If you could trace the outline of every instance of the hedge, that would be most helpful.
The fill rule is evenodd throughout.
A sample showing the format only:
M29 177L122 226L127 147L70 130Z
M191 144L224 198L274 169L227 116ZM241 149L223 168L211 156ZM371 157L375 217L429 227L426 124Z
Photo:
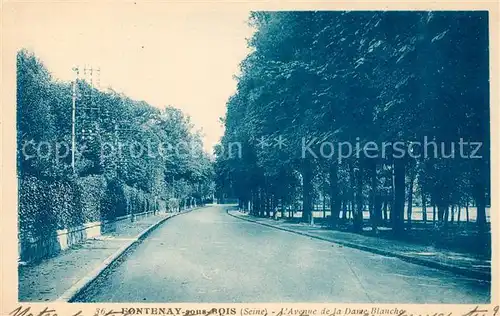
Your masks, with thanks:
M67 181L52 181L39 179L35 177L26 177L19 179L18 214L19 221L18 223L20 240L24 241L47 237L51 236L56 230L78 225L85 222L81 212L76 212L73 210L80 210L81 206L78 191L74 183Z
M107 180L102 176L91 176L79 178L75 180L68 179L64 180L60 179L56 180L41 179L31 176L19 178L18 215L18 231L20 243L30 242L55 236L55 231L78 226L84 223L107 220L112 220L120 216L151 211L157 211L172 210L178 207L178 202L175 198L165 202L151 194L128 186L116 179Z
M101 220L105 212L103 205L106 195L105 196L107 183L103 176L89 176L87 177L83 177L76 180L80 194L81 208L84 222L93 222Z
M120 181L116 179L113 179L107 182L102 203L101 220L112 220L117 217L127 214L127 204L124 189L124 184Z

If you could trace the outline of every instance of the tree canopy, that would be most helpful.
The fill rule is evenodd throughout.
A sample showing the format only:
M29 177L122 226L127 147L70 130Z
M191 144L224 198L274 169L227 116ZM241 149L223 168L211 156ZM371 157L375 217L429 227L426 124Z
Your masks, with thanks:
M414 193L419 192L419 200L438 207L440 220L444 222L449 207L474 201L478 209L478 225L486 224L485 206L489 204L490 176L488 17L487 12L364 12L360 11L338 12L294 12L252 12L249 22L256 29L248 44L252 51L242 63L236 93L227 101L227 114L224 119L225 129L215 167L219 194L238 197L242 207L249 207L257 215L268 215L278 208L301 210L304 220L310 221L315 198L320 194L329 196L332 224L336 224L340 211L352 208L356 229L362 228L362 212L368 204L374 228L380 224L382 204L389 205L394 231L404 231L404 211L406 199L412 205ZM475 154L478 159L458 155L460 141L482 144ZM390 146L388 155L381 155L380 146L383 142L401 142L407 150L403 157L396 156L398 149ZM349 142L355 149L351 155L339 158L338 147L329 145ZM373 142L379 144L375 159L354 147L357 142L361 150ZM229 147L235 143L241 144L241 156L229 155ZM431 144L427 148L432 151L436 143L438 155L424 155L424 140ZM453 145L455 154L453 158L444 157L450 154ZM470 154L475 147L471 145L465 151ZM420 141L420 146L408 145ZM264 147L260 141L268 139ZM279 145L280 136L285 143Z

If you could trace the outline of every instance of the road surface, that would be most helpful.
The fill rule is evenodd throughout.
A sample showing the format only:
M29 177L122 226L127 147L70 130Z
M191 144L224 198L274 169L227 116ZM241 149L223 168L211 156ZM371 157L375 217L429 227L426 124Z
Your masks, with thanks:
M274 229L232 217L220 206L212 206L172 218L152 233L96 281L78 300L85 302L299 302L386 303L488 303L490 298L490 284L445 272L366 252Z

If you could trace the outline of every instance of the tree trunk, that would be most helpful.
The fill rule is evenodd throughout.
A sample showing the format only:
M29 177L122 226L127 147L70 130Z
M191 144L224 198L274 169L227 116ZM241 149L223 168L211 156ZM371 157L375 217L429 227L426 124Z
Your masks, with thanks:
M377 193L375 196L375 209L374 207L375 214L375 218L377 225L382 225L382 205L383 201L381 196Z
M387 199L384 199L383 204L383 218L384 222L387 222L388 220L388 203Z
M408 221L408 225L411 229L412 221L412 212L413 200L413 196L414 176L414 172L412 172L410 176L409 188L408 197L407 215Z
M330 218L331 224L334 228L338 223L338 219L340 214L340 206L338 184L338 162L333 162L330 167L330 207L331 211Z
M428 223L427 222L427 203L425 193L422 188L422 216L424 224Z
M388 212L388 223L387 223L390 227L394 227L394 212L395 196L394 184L395 185L394 179L395 181L394 172L394 164L392 164L390 169L391 173L391 177L389 195L387 200L388 204L387 206L389 211Z
M305 222L312 223L312 173L310 163L305 160L303 170L303 201L302 220Z
M394 166L394 205L391 216L394 216L393 225L393 229L396 234L401 234L404 230L404 216L405 188L405 164L403 160L399 159L395 159Z
M274 196L275 195L271 194L269 196L269 211L270 217L274 217L275 213L275 201Z
M312 202L312 211L311 211L309 219L310 219L309 222L310 225L314 225L314 213L316 210L316 198L314 197L311 198Z
M438 222L442 223L444 222L445 214L446 210L444 205L439 205L438 204L437 209Z
M263 207L263 202L262 204L263 196L262 190L263 189L259 188L257 199L257 205L258 215L259 217L263 217L264 216Z
M448 224L450 210L449 209L449 205L447 205L442 208L442 214L443 218L442 221L444 226L447 226ZM438 210L439 212L439 207Z
M269 217L269 199L267 191L267 189L264 189L263 191L264 209L264 215L266 218Z
M469 219L469 200L467 197L466 204L466 221L468 224L470 220Z
M372 228L375 233L377 232L378 226L380 224L381 216L381 207L379 203L377 184L377 165L374 161L371 167L371 181L370 204L370 219L372 224Z
M322 202L323 220L327 219L326 218L326 196L325 192L323 192L322 197Z
M486 203L485 190L484 186L480 183L475 184L475 201L477 212L477 217L476 222L480 230L484 230L486 226L486 210L485 205Z
M256 207L255 205L256 195L254 190L252 190L251 195L250 213L250 214L254 216L256 215Z
M347 218L347 214L349 205L349 201L347 200L343 200L342 217L344 222L345 222Z
M252 203L251 208L253 217L254 216L258 216L258 201L257 203L258 195L258 189L256 192L255 190L251 193L253 194L252 199Z
M268 191L267 193L266 191L266 217L270 218L272 215L272 198Z
M340 220L342 216L340 215L343 214L344 202L344 200L339 197L339 207L340 205L339 220ZM332 213L330 209L330 215L331 217L331 213Z
M262 215L263 217L267 217L268 209L268 204L267 206L268 200L266 188L263 188L262 190L261 205L262 211Z
M457 206L458 210L457 219L457 224L460 225L461 215L461 206L459 205Z
M433 223L437 222L436 221L436 206L437 205L433 204Z
M269 196L269 217L270 217L274 218L275 214L274 201L274 196L275 195L271 194Z
M253 194L253 190L251 190L250 193L249 201L248 206L248 210L250 215L254 214L253 213L253 209L252 211L253 205L253 198L254 198Z
M354 227L355 231L362 231L363 227L363 212L364 208L363 197L363 172L362 165L363 164L359 163L359 168L356 175L357 184L356 187L356 208L354 211L354 219L353 217L354 223Z

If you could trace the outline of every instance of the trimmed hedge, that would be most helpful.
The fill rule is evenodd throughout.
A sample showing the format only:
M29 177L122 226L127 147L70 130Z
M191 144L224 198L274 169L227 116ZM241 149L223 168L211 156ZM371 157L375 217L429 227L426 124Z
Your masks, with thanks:
M18 230L19 238L21 242L33 241L54 236L55 232L58 230L77 226L95 219L95 215L88 216L96 211L90 211L93 207L93 196L89 194L94 189L91 185L88 190L82 190L82 186L71 180L46 180L33 177L25 177L19 179L18 211Z
M58 225L55 210L52 206L51 197L54 192L49 192L50 183L46 181L38 179L34 177L26 177L19 180L18 213L18 231L20 242L28 241L48 236L58 229Z
M101 219L110 221L119 216L127 215L127 204L124 187L124 184L120 181L116 179L112 179L107 182L102 203Z
M76 181L80 195L81 206L82 214L84 222L90 222L101 221L105 210L103 206L105 200L105 196L107 183L104 177L100 176L90 176L86 177L78 178Z
M56 230L74 227L85 223L106 220L112 220L119 216L134 214L150 211L171 210L176 203L171 200L167 202L157 198L153 195L128 186L117 180L107 180L102 176L91 176L70 180L45 180L30 176L19 179L18 214L19 237L21 242L37 240L44 237L53 236Z

